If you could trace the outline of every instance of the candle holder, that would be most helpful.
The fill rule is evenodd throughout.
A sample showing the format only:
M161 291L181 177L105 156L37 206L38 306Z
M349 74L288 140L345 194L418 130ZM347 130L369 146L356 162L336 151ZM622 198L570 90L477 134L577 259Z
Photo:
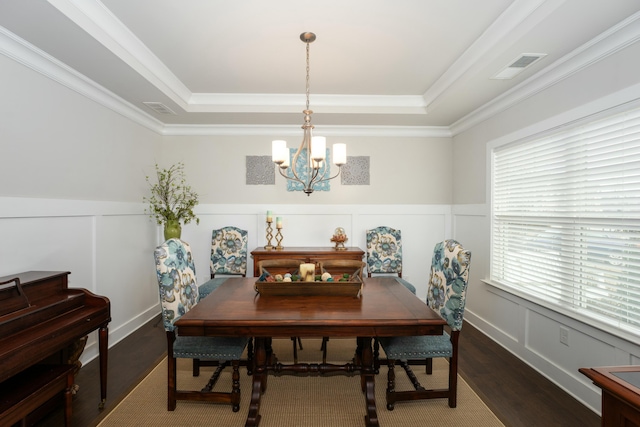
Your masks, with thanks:
M266 239L267 243L264 247L264 249L269 250L273 249L271 242L273 238L273 230L271 226L271 225L273 221L272 219L267 219L266 235Z
M281 245L283 238L281 231L281 228L277 228L276 234L276 238L277 244L275 248L277 250L281 250L285 248Z

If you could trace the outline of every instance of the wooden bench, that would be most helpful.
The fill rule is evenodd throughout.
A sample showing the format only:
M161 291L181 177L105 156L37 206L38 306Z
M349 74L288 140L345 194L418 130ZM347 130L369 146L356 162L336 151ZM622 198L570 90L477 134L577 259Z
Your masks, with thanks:
M71 423L72 405L72 388L74 381L74 365L35 365L23 371L0 384L0 426L11 426L18 422L25 426L27 416L39 407L60 393L64 393L64 412L65 426L69 427Z

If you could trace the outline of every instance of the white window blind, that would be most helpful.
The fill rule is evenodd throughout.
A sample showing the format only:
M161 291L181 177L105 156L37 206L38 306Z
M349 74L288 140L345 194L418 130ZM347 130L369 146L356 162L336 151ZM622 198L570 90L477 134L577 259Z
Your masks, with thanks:
M492 235L491 280L529 295L581 320L588 319L591 324L617 328L635 336L640 336L640 108L567 128L554 134L524 142L510 144L494 149L492 159Z

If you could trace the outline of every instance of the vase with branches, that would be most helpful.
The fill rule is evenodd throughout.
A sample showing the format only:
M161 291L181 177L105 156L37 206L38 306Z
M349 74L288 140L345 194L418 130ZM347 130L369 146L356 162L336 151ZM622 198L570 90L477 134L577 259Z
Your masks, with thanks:
M199 219L192 210L198 203L198 194L186 182L183 163L179 162L166 169L155 165L156 173L156 179L154 183L149 176L145 177L151 189L151 196L142 198L150 206L145 211L159 225L164 225L164 236L167 240L173 237L179 238L181 234L181 224L187 224L194 220L199 225Z

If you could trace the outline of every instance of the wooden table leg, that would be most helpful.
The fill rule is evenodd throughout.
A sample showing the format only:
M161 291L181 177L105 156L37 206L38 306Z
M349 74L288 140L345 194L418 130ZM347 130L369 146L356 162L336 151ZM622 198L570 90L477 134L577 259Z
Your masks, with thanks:
M254 340L254 366L251 398L248 415L246 420L245 427L258 427L261 417L259 413L260 403L262 393L266 390L267 370L267 347L270 343L271 338L257 337Z
M361 372L361 387L365 395L366 406L365 425L368 427L379 427L375 398L375 371L372 347L372 337L358 337L358 346L361 352L361 363L362 367Z

